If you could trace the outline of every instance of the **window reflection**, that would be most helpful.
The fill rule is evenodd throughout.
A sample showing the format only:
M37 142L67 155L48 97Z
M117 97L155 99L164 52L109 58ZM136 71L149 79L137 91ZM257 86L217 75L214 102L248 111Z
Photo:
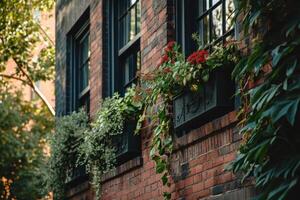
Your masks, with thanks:
M203 46L208 45L212 43L217 40L218 42L221 40L225 41L226 40L225 36L228 37L233 34L233 28L234 8L234 4L233 0L198 0L198 12L196 16L197 24L197 30Z
M222 34L222 8L221 6L223 5L218 6L216 9L215 8L212 12L212 29L211 31L212 41L222 36L223 32Z
M225 10L226 8L226 32L233 28L233 24L234 12L234 4L233 0L227 0L226 3Z
M119 13L118 11L119 31L119 50L123 47L137 35L140 31L141 10L141 5L140 1L136 0L122 0L120 4Z

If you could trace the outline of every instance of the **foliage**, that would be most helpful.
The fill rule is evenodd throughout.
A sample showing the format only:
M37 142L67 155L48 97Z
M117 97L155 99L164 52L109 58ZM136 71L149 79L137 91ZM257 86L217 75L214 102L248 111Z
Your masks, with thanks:
M28 0L24 1L16 0L1 0L0 3L0 149L1 153L0 162L0 199L40 199L47 193L43 177L45 177L45 165L47 157L46 152L47 148L46 141L46 135L53 127L53 117L48 110L53 111L48 102L40 94L38 89L35 85L36 81L53 79L54 70L54 46L49 39L45 40L45 32L41 30L42 28L34 18L34 11L47 11L53 8L55 0ZM40 104L34 101L30 102L25 100L23 95L19 90L23 90L23 85L18 88L13 87L18 80L25 85L31 87L41 98L45 104ZM13 62L13 71L9 68Z
M47 11L53 8L55 1L53 0L30 0L26 1L14 0L1 0L0 3L0 78L3 78L7 80L16 80L20 81L24 84L31 87L37 94L49 109L51 112L53 109L47 101L37 90L34 83L41 80L51 80L54 76L54 46L53 41L50 40L48 36L45 36L46 32L42 28L38 21L34 19L34 12L39 11ZM6 72L8 65L8 60L14 63L16 67L14 72L10 74ZM36 54L38 54L38 58L35 58ZM40 47L43 47L40 51Z
M1 154L0 159L0 199L16 199L20 200L37 199L43 197L47 194L47 190L45 190L45 183L43 178L45 171L41 170L45 168L45 136L53 127L52 117L45 107L38 107L30 102L23 100L22 93L5 85L0 79L0 87L1 91L0 96L0 149Z
M145 107L145 112L140 118L139 123L146 117L146 110L151 110L147 114L154 128L154 130L150 153L151 158L156 162L156 172L162 174L161 178L164 185L170 185L169 180L169 158L173 150L172 129L172 114L170 109L171 107L173 98L184 90L188 89L192 91L202 90L201 86L208 81L210 73L219 67L233 66L236 61L237 63L238 55L235 50L234 45L230 45L222 47L217 47L210 53L206 50L200 49L193 53L186 59L184 55L180 52L179 47L174 41L168 43L160 65L152 72L143 75L142 79L146 89L142 92L143 100ZM164 199L170 199L171 197L170 193L164 192Z
M83 142L82 138L90 129L88 123L88 117L86 113L82 109L78 112L73 112L72 114L56 119L56 129L55 133L50 138L51 156L49 160L49 170L48 185L51 190L54 194L55 199L63 199L65 190L65 183L72 178L72 170L74 170L80 155L79 147Z
M118 96L120 95L116 93L111 97L106 98L102 103L100 108L94 120L91 124L91 130L86 132L83 136L84 141L80 147L80 155L82 158L81 160L82 164L86 164L88 170L92 175L92 184L96 190L97 198L101 197L100 196L101 182L101 178L104 173L110 170L114 167L116 162L115 147L113 142L113 138L123 133L123 129L124 125L126 119L132 118L136 118L140 112L142 107L141 102L135 101L134 97L135 93L135 86L127 90L124 97Z
M300 152L299 122L299 107L300 97L299 62L300 42L299 38L300 28L300 14L299 12L300 2L295 0L251 1L245 0L237 1L238 9L238 16L244 16L243 20L245 36L254 36L253 31L255 30L261 30L256 37L252 40L253 48L249 54L245 56L236 67L232 75L240 85L240 92L243 104L240 112L241 124L242 127L241 132L244 137L244 144L241 146L239 155L235 162L231 166L234 172L241 171L245 173L245 178L253 175L256 179L256 186L262 190L257 198L262 200L295 199L295 195L299 186ZM251 88L249 83L257 83L257 87ZM262 30L261 27L268 27Z

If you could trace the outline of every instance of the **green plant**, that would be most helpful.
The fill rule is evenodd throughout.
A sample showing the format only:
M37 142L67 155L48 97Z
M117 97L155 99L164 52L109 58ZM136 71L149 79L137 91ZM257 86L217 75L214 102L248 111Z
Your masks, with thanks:
M299 186L300 151L299 122L300 116L299 109L300 95L299 62L300 42L299 38L300 30L300 17L299 12L300 2L295 0L252 1L242 0L237 2L238 16L243 16L244 35L254 37L254 30L260 30L255 38L252 39L253 47L250 53L244 57L234 69L233 75L240 86L240 93L242 100L242 105L240 113L240 125L243 127L240 132L244 135L244 140L237 158L232 164L231 168L234 172L241 171L245 173L244 179L250 176L256 177L256 186L262 190L257 198L262 200L295 199L295 195ZM257 83L255 88L251 87L249 83ZM263 30L259 28L268 27Z
M47 133L51 132L54 126L54 121L51 115L44 106L38 106L29 101L25 101L22 92L8 86L9 85L1 82L4 81L0 79L0 150L1 154L0 159L0 199L16 199L20 200L35 199L40 199L47 195L47 191L45 188L44 172L47 156L44 151L47 146L46 140Z
M88 172L90 172L92 176L92 184L96 191L96 195L98 199L100 196L101 182L101 178L104 173L110 171L115 166L116 162L115 147L113 143L113 138L123 133L123 129L124 125L126 119L131 118L136 118L139 114L142 108L142 102L134 100L135 92L134 93L135 87L132 87L127 90L124 97L122 97L116 93L111 97L106 98L102 103L94 121L91 124L91 130L88 130L83 136L84 141L80 146L80 157L83 158L79 160L82 164L86 164Z
M140 96L144 97L143 100L145 107L143 114L140 118L139 122L143 121L144 117L149 117L154 128L151 146L150 155L156 164L156 172L162 174L161 179L164 185L170 185L169 180L169 162L170 156L173 150L172 117L171 108L173 98L184 90L187 89L194 91L201 90L203 85L208 81L210 73L219 67L233 66L237 62L238 58L234 45L229 45L221 47L215 47L213 51L210 53L206 50L198 50L192 54L186 59L184 55L180 52L179 47L174 41L168 43L160 65L152 72L143 75L142 78L145 89L141 92ZM164 196L165 199L171 199L171 194L165 191Z
M80 146L83 142L82 138L90 129L88 122L88 117L86 113L82 110L78 112L73 112L72 114L58 118L56 120L56 129L54 134L50 138L51 156L49 160L49 171L48 184L51 191L53 191L55 199L62 199L65 195L65 188L66 182L70 179L72 175L72 171L77 165L79 159L80 153Z

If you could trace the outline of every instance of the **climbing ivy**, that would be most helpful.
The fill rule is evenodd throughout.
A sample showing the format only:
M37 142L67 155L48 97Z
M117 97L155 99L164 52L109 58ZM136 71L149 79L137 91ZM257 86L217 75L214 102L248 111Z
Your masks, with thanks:
M294 0L250 1L248 0L241 0L236 2L237 6L237 17L243 20L244 38L250 37L251 52L247 54L244 57L235 68L233 76L239 84L239 91L242 101L242 106L239 114L243 143L240 149L237 159L233 162L231 167L234 172L242 171L245 175L244 178L254 175L256 186L261 189L257 198L261 200L296 199L295 195L299 186L300 148L299 123L300 81L300 53L300 14L299 10L300 6L300 1Z

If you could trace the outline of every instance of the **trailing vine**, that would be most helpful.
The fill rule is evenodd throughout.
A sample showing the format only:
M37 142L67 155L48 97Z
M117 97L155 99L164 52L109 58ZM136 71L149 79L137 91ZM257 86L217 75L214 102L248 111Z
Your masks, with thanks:
M96 192L97 199L101 198L100 197L101 191L101 178L103 174L111 170L115 167L116 161L116 150L115 146L113 142L113 138L123 133L124 124L126 119L133 118L137 118L142 108L142 103L135 98L135 86L128 89L124 97L118 96L120 95L116 93L111 97L106 98L102 103L98 112L93 122L91 122L91 130L86 131L83 137L84 142L80 145L80 159L81 164L85 164L88 172L92 175L92 184Z
M50 175L48 179L48 184L55 195L55 199L62 199L65 195L66 183L72 179L72 172L76 167L85 166L86 172L90 174L92 179L92 185L96 192L96 198L100 200L101 188L101 176L115 167L116 161L116 149L113 143L113 138L123 133L124 124L126 119L133 118L137 118L142 109L142 103L135 98L135 86L128 89L124 97L119 96L116 92L113 96L103 100L94 120L90 124L87 114L82 110L57 119L56 126L56 131L50 140L52 152L49 162L50 168Z
M74 112L70 115L59 118L56 121L56 129L54 134L50 137L51 156L49 160L49 170L48 185L51 191L53 191L55 199L64 199L65 196L66 182L72 178L72 171L77 164L76 164L80 154L79 147L83 141L81 137L85 134L86 130L89 130L88 117L84 111L80 110L78 113Z
M174 97L187 89L193 92L195 92L202 89L203 84L207 82L211 73L219 67L234 66L238 59L238 55L233 44L221 47L215 47L210 54L206 49L200 49L191 54L186 60L185 55L181 53L180 48L175 42L172 41L168 43L159 66L152 72L142 75L142 82L145 87L144 94L144 99L145 111L139 121L141 122L145 117L149 117L151 122L154 127L150 153L150 156L156 164L156 173L162 174L161 178L163 185L170 186L170 171L169 160L173 150L173 136L172 132L173 128L172 123L172 111L171 106ZM171 194L165 191L163 195L165 199L171 199Z
M243 58L235 68L233 75L240 86L240 93L242 101L242 106L240 112L240 124L243 128L240 131L244 139L237 159L233 162L231 167L234 172L242 171L245 174L244 179L253 175L256 179L255 183L257 187L261 189L257 198L261 200L296 199L297 189L299 189L300 155L300 138L299 133L300 127L299 123L300 117L299 109L300 95L300 53L300 14L299 10L300 6L300 2L296 0L248 1L250 0L241 0L237 1L238 17L243 17L244 34L253 38L251 42L253 46L250 53ZM258 32L256 36L252 32Z

